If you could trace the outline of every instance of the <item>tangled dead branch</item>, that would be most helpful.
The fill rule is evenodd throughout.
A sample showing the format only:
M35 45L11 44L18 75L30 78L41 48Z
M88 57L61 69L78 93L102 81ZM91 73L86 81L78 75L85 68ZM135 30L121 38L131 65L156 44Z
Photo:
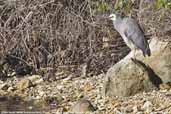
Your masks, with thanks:
M108 68L122 58L128 53L129 49L125 45L120 37L117 33L113 31L112 27L112 23L104 18L104 12L100 12L97 10L96 3L98 1L82 0L84 1L76 0L12 0L1 0L0 3L0 52L1 60L8 55L11 55L16 58L21 58L18 60L24 60L25 62L20 61L23 64L27 63L35 69L39 69L40 67L44 67L65 68L70 71L79 74L83 67L89 70L85 72L98 73L105 72ZM109 8L105 13L112 11L115 1L111 0L108 0ZM142 19L143 14L149 12L144 10L138 13L141 15L137 17L140 19ZM146 16L150 17L139 22L148 23L147 20L154 20L149 18L154 18L156 17Z

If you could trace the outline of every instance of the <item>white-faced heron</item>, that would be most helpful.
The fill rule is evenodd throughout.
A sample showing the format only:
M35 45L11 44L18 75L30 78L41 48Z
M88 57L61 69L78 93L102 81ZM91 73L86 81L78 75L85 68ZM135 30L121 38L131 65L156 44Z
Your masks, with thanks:
M149 56L151 55L151 51L150 50L149 45L145 37L144 33L140 27L137 21L129 17L125 17L124 19L121 15L117 14L112 14L108 17L113 21L114 27L114 28L118 31L125 42L130 49L134 51L137 49L140 49L143 53L144 56L148 55Z

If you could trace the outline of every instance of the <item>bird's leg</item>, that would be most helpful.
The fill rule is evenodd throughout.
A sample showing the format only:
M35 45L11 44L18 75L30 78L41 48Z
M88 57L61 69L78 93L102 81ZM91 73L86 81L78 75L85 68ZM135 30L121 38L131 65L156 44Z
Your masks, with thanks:
M134 49L134 58L136 61L136 49Z
M132 53L132 59L136 60L136 49L133 49L131 53Z
M134 60L132 60L135 64L136 60L136 49L131 50L133 51L133 58L132 59ZM135 72L137 72L136 69L136 63L134 67Z

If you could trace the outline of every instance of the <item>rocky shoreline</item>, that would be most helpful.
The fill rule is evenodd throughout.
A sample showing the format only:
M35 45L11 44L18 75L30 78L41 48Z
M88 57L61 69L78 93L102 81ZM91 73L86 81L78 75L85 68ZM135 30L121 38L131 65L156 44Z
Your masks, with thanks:
M99 114L141 114L148 113L146 114L152 113L150 114L158 113L167 114L171 113L171 90L168 85L167 88L161 88L160 90L156 90L146 93L140 93L133 96L127 97L118 97L116 96L112 98L102 96L102 91L105 75L101 73L101 75L90 77L83 78L81 77L73 79L68 78L61 80L50 82L43 81L42 77L38 75L29 76L22 78L11 77L6 81L0 81L0 96L9 96L9 98L16 96L22 100L26 102L32 101L32 104L25 108L25 110L32 110L32 109L36 110L35 107L39 107L38 110L44 111L48 114L53 112L58 113L67 112L71 112L77 108L78 108L77 104L83 100L87 100L90 104L82 105L84 109L82 110L85 112L93 111L90 113ZM5 103L4 105L4 109L1 109L1 111L5 110ZM79 107L80 111L82 107ZM88 106L90 108L84 108ZM4 102L1 102L1 106L2 104Z

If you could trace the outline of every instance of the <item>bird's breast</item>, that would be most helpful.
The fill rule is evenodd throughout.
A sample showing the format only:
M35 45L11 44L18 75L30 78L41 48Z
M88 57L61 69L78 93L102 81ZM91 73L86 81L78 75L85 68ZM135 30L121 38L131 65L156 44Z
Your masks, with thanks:
M128 39L125 35L122 35L122 37L127 46L132 50L137 49L137 48L132 41Z

